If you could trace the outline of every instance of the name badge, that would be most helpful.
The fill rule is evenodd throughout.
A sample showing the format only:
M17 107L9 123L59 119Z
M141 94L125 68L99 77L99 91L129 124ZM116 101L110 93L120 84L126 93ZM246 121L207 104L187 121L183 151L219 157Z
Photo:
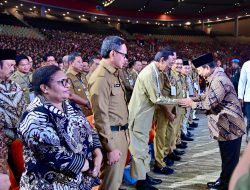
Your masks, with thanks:
M122 84L118 83L113 86L115 87L120 87L121 85Z
M194 83L194 87L197 91L199 87L198 87L197 83Z
M34 92L29 92L29 99L31 103L35 98L35 96Z
M171 86L171 94L172 96L176 96L177 92L176 91L176 87L175 86Z
M129 83L132 87L134 85L134 81L131 79L130 78Z
M186 92L187 91L183 90L182 91L183 98L186 98Z

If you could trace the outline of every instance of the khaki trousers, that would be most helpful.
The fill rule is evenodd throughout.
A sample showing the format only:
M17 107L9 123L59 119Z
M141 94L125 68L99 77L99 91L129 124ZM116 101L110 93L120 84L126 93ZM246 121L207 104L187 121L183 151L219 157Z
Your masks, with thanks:
M171 140L170 137L171 135L168 135L169 132L173 134L173 131L168 131L169 122L166 118L164 111L164 110L159 108L159 109L156 110L155 115L156 132L154 140L154 148L155 162L156 166L160 167L161 168L166 166L166 164L163 160L165 156L166 156L164 151L166 148L167 145L168 147L169 142L166 142ZM167 135L169 136L167 138Z
M119 189L122 182L124 169L127 157L129 141L129 137L128 130L121 130L123 131L113 132L114 141L115 141L116 148L120 150L122 153L120 160L116 164L112 165L111 166L107 164L107 158L105 154L104 153L104 158L103 163L101 167L101 174L100 176L102 180L99 190L117 190Z
M176 149L176 144L180 144L181 143L179 139L180 139L181 129L184 117L184 115L183 110L181 110L178 108L177 107L176 117L173 122L169 122L168 125L166 135L166 145L164 150L165 154L166 155L167 155L173 152L174 149Z

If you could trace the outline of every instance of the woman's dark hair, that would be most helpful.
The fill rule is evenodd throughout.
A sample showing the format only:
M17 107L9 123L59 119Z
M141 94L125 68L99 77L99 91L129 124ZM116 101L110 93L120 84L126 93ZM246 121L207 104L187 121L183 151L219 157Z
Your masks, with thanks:
M45 84L45 85L49 86L49 82L51 81L51 77L57 72L62 70L57 66L53 65L48 65L50 66L45 66L40 68L35 71L32 77L32 87L34 91L35 95L41 95L42 93L40 86L41 84Z

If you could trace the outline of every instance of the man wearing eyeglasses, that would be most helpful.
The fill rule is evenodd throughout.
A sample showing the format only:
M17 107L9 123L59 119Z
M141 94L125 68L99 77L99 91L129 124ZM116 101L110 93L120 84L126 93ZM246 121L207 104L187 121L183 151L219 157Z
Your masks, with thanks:
M69 67L66 73L67 77L71 80L71 94L70 98L80 106L85 116L89 116L92 115L92 111L89 102L89 96L88 85L87 80L85 76L82 72L83 65L83 61L80 53L75 52L75 53L70 54L68 58L69 63Z
M119 75L118 69L122 69L127 59L127 48L124 39L117 36L109 36L104 39L101 48L101 53L102 59L99 65L89 78L89 83L90 97L94 115L94 123L99 135L103 147L104 157L104 161L101 170L102 183L99 190L118 190L122 182L123 175L127 154L129 141L128 126L128 112L125 95L125 90Z

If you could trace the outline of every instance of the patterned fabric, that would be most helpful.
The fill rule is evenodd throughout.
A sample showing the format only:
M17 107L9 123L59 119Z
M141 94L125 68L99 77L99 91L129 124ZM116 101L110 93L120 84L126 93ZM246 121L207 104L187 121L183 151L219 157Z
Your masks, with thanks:
M90 190L97 180L99 179L88 176L86 172L80 173L83 167L86 159L92 160L92 153L95 148L101 148L100 142L97 134L89 124L79 108L74 104L67 101L63 102L64 112L62 112L45 100L43 96L38 96L29 106L22 117L19 129L18 129L24 142L24 149L25 171L22 176L20 184L21 189L38 190L64 190L68 189L73 190Z
M16 129L17 124L19 119L21 115L24 111L26 107L26 102L25 102L23 93L21 90L20 86L16 83L14 82L9 80L5 81L0 80L0 172L3 173L7 173L7 164L8 150L7 145L11 143L16 137L17 136Z
M194 103L193 108L197 107L197 108L209 110L210 114L208 116L208 126L210 130L212 137L220 141L233 140L238 138L245 134L245 128L246 128L240 104L235 91L233 85L230 80L223 71L218 68L216 68L212 75L209 76L207 80L209 84L206 90L206 94L205 98L201 101Z

